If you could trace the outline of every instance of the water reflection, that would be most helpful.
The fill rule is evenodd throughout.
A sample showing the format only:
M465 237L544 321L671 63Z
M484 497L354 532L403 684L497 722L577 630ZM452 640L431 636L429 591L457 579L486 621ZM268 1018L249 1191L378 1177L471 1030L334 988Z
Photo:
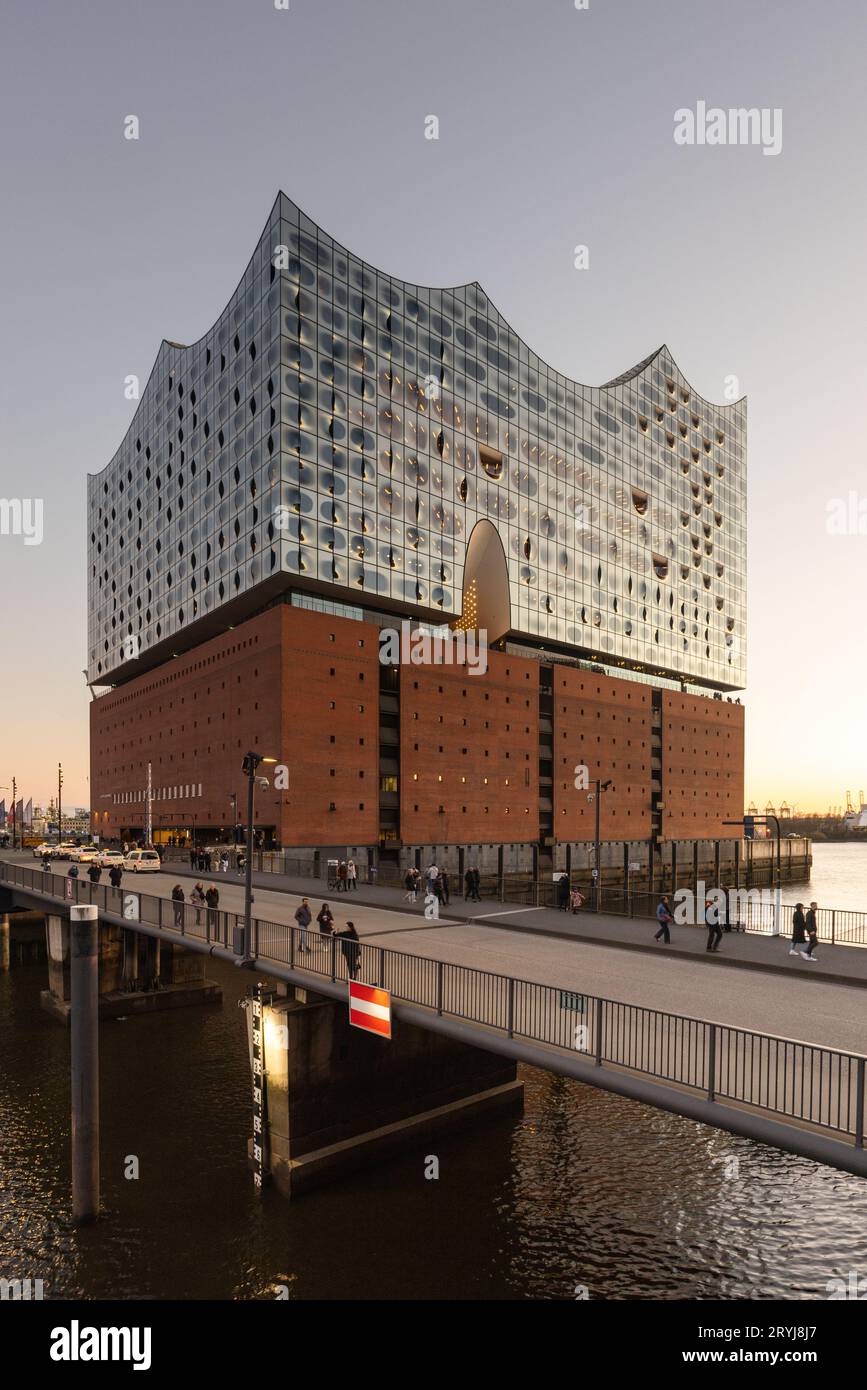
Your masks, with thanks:
M75 1231L68 1220L68 1035L38 1008L45 967L23 966L0 978L0 1145L0 1274L45 1279L46 1297L271 1298L285 1285L291 1298L574 1298L576 1285L586 1285L591 1298L824 1298L826 1280L866 1265L867 1183L545 1073L525 1069L526 1107L523 1119L501 1117L425 1145L289 1206L271 1191L257 1204L244 1155L250 1120L248 1075L241 1016L234 1003L248 983L229 967L216 964L225 1004L102 1025L102 1163L105 1215L98 1226ZM424 1179L425 1157L434 1151L440 1159L440 1180ZM138 1181L124 1179L124 1163L131 1154L141 1162Z

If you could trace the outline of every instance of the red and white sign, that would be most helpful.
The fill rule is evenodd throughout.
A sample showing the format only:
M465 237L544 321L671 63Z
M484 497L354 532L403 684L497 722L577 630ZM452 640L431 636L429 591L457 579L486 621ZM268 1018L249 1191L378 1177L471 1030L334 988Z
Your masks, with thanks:
M385 990L355 981L349 981L349 1024L391 1039L390 993Z

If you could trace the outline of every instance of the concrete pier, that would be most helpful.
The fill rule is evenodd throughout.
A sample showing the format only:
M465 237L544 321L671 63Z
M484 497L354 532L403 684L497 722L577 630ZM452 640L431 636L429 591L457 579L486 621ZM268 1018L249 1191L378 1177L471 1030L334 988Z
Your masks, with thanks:
M76 1224L91 1221L97 1217L99 1205L99 1115L98 984L99 928L96 905L71 906L69 928L70 994L72 1214Z
M195 1005L222 1002L222 988L205 976L206 959L202 954L189 951L178 943L163 943L141 933L102 922L99 928L99 1017L109 1018ZM40 1001L44 1009L63 1023L68 1023L70 1010L70 978L69 923L64 917L50 913L46 918L46 934L48 965L48 989L41 992Z
M508 1059L394 1019L392 1041L366 1034L348 1023L348 1005L290 986L291 996L274 998L263 1010L264 1058L267 1114L264 1137L266 1170L278 1190L288 1198L337 1179L345 1172L368 1163L387 1152L418 1146L420 1166L433 1136L451 1128L467 1125L490 1113L523 1107L523 1083L516 1079L516 1064ZM252 1011L248 1009L248 1041L252 1039Z

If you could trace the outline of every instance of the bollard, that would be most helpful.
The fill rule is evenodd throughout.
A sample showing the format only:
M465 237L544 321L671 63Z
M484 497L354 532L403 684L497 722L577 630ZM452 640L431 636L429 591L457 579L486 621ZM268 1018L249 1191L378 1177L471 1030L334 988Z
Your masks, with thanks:
M99 1066L98 1043L98 910L94 904L70 907L70 1005L72 1210L73 1220L79 1224L96 1219L98 1214L99 1198Z

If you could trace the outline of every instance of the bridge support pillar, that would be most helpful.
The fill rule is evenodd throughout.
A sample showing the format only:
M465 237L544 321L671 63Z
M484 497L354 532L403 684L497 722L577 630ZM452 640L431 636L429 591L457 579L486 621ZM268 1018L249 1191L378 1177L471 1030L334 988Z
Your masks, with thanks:
M222 997L222 987L205 976L206 956L190 951L178 943L164 943L143 933L102 922L99 928L98 962L99 982L99 1014L102 1019L197 1004L219 1003ZM68 1023L70 1006L69 921L64 917L49 913L46 918L46 937L48 964L48 989L41 992L41 1006L61 1022ZM139 965L140 951L144 960Z
M10 970L11 948L11 936L10 921L8 913L1 913L0 918L0 973L6 973Z
M420 1175L435 1135L492 1114L522 1108L524 1084L516 1079L516 1062L394 1018L391 1042L350 1026L347 1005L296 987L291 997L275 997L263 1010L264 1065L266 1076L265 1164L273 1183L286 1198L339 1179L345 1173L392 1151L417 1152ZM247 1010L249 1041L252 1033L252 1010Z

